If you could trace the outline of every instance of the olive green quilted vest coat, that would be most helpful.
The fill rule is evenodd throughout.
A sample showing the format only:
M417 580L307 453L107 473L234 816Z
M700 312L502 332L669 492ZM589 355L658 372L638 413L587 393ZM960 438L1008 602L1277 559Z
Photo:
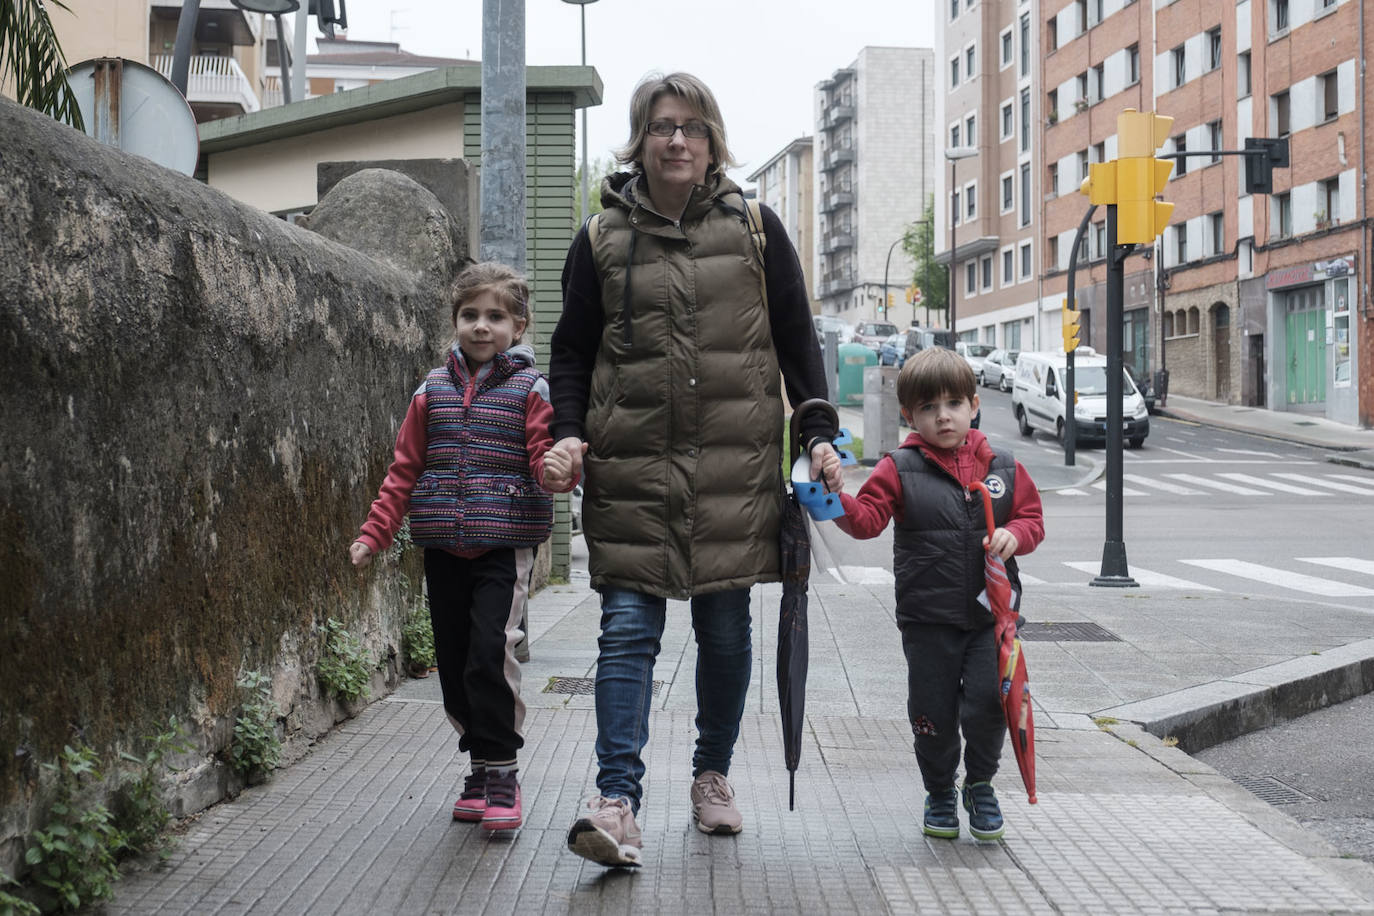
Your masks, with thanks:
M763 268L743 216L744 203L737 186L723 177L696 189L679 222L665 218L635 199L636 179L621 174L606 180L593 252L601 283L604 329L593 374L586 423L589 450L585 460L584 519L592 587L619 586L674 599L779 580L778 530L782 491L781 454L783 412L779 369L760 280Z

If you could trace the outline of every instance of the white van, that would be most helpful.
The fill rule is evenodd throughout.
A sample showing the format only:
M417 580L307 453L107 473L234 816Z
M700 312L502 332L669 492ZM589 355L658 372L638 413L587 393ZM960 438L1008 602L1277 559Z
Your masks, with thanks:
M1013 409L1022 436L1030 436L1035 428L1051 433L1062 441L1067 416L1064 380L1066 357L1064 353L1022 352L1017 360L1012 392ZM1105 440L1107 432L1107 359L1086 346L1076 350L1074 387L1077 395L1072 413L1076 426L1076 441ZM1149 416L1144 399L1123 368L1122 392L1123 439L1133 448L1140 448L1149 433Z

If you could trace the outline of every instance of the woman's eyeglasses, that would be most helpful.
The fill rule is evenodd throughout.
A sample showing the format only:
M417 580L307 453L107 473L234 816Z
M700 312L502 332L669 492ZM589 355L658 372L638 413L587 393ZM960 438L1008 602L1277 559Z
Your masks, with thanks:
M670 138L680 129L685 138L694 139L707 139L710 135L710 129L705 123L695 120L680 124L664 119L656 119L648 122L646 129L650 135L663 138Z

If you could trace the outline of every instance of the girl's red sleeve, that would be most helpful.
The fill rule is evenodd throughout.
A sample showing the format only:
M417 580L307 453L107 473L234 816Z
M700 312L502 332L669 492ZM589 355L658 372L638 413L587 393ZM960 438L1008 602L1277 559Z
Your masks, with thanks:
M839 494L845 514L835 519L836 525L843 531L858 539L866 539L876 537L886 529L889 521L895 518L900 521L902 516L902 496L900 480L896 467L890 456L884 456L876 465L856 496L845 493Z
M424 469L427 445L426 398L422 387L413 398L397 436L392 463L357 539L367 545L374 554L389 547L408 512L411 494L416 481Z
M544 482L544 457L553 445L550 427L553 420L553 409L546 397L533 387L527 399L525 433L530 473L542 488L550 492L570 492L578 481L573 480L560 489L552 489Z

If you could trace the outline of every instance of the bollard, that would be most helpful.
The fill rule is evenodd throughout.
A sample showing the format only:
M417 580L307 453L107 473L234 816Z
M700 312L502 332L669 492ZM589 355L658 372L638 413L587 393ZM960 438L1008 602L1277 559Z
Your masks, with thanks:
M897 378L900 370L896 367L870 366L863 370L863 412L864 456L860 461L867 466L873 466L884 455L900 446L899 407L896 391Z

